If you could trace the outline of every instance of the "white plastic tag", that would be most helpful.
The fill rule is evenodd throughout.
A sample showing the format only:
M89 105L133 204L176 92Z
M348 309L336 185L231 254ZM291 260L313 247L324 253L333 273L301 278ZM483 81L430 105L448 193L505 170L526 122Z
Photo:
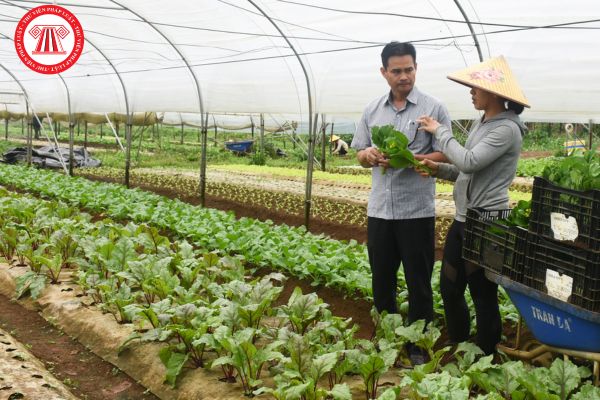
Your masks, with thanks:
M577 222L574 217L571 216L567 218L564 214L552 212L550 216L551 222L551 228L553 232L555 240L563 240L574 241L579 235Z
M573 282L573 278L565 274L561 275L556 271L547 268L546 273L546 281L545 281L548 294L553 297L563 301L568 301L568 299L572 293Z

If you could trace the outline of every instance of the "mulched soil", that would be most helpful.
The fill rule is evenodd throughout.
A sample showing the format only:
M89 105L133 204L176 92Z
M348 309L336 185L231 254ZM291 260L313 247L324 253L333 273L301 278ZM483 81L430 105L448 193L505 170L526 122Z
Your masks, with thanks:
M73 394L83 399L96 400L158 400L152 393L146 393L146 388L138 384L130 377L117 369L111 364L94 355L78 342L72 339L50 324L35 311L29 310L0 294L0 326L18 340L27 346L32 354L43 362L47 369L58 379L68 386Z

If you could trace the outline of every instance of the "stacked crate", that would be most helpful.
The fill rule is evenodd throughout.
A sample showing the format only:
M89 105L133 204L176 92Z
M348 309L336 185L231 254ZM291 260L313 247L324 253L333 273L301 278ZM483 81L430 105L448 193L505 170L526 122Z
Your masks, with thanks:
M500 275L504 275L517 282L523 282L524 276L524 264L527 236L527 230L519 227L508 227L497 221L506 218L510 215L510 209L488 211L473 209L468 209L465 227L465 234L463 246L463 258L467 261L479 265Z
M562 188L540 177L536 177L534 181L531 213L524 268L528 286L590 311L600 312L600 190L592 190L584 192Z
M528 230L517 227L508 227L497 221L508 217L510 210L483 211L472 209L468 210L463 248L463 258L496 273L589 311L600 312L600 190L593 190L582 192L559 187L540 177L536 177L534 181L532 200L532 208Z

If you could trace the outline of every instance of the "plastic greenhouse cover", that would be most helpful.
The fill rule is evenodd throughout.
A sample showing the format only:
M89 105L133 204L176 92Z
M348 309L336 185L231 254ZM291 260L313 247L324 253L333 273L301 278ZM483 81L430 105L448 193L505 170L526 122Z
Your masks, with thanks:
M479 62L478 50L458 3L470 21L484 58L502 55L506 57L532 106L522 114L525 120L587 122L600 120L600 81L597 67L600 63L600 3L596 0L575 0L568 2L553 0L518 1L464 0L409 1L405 0L327 0L256 0L252 2L239 0L160 1L156 0L90 0L57 2L75 14L83 26L86 40L83 54L74 66L58 76L38 74L28 69L16 55L13 42L17 22L29 9L45 3L14 0L0 3L0 30L4 44L0 53L0 109L12 112L26 112L25 95L36 113L104 113L175 112L190 116L203 112L219 114L244 113L289 114L299 121L308 120L307 85L300 65L287 42L273 24L282 31L299 54L308 72L315 113L326 114L329 119L357 120L369 101L385 94L388 88L379 71L381 46L392 40L413 42L417 48L417 87L443 101L454 119L476 117L467 88L446 79L448 73Z

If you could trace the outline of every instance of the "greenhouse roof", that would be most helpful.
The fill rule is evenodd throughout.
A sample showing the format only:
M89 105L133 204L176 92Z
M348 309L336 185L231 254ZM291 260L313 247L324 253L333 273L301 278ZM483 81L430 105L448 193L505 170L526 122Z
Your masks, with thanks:
M483 59L504 54L532 106L522 114L525 120L588 122L600 122L600 51L600 2L595 0L541 1L439 0L435 1L359 0L258 0L252 1L230 0L170 1L144 0L90 0L49 3L19 0L4 0L0 2L2 50L0 54L0 104L6 111L26 112L26 98L35 113L122 113L145 112L296 114L305 119L309 116L307 86L300 59L308 75L314 113L343 118L357 119L367 103L386 92L388 88L379 71L381 46L392 40L413 42L417 49L417 87L445 102L453 118L473 118L476 114L466 87L446 79L447 74ZM13 42L17 23L29 9L43 4L59 4L74 13L81 23L85 36L84 52L74 66L59 75L47 75L30 71L17 56Z

